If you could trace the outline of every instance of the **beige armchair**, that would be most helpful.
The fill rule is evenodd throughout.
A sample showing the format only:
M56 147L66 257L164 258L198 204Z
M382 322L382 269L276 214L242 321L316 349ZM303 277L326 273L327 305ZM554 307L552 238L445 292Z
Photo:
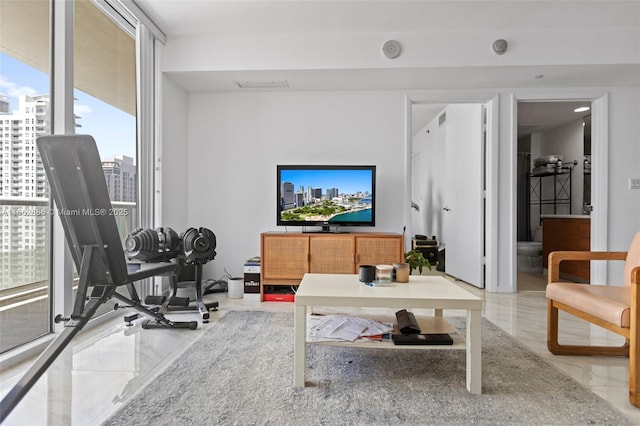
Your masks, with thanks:
M629 400L632 405L640 408L640 368L638 368L640 343L640 288L640 231L633 239L627 252L558 251L550 253L548 265L548 284L546 290L548 312L547 321L547 345L550 352L557 355L620 355L629 357ZM568 260L624 260L624 286L608 286L560 282L559 271L560 262ZM621 346L564 345L558 342L558 310L564 311L625 337L625 343Z

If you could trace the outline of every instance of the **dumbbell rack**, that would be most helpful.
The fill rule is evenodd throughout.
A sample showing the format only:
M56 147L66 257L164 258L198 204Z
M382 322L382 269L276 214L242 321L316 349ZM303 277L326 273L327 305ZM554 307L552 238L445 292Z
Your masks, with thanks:
M171 296L147 296L144 302L148 305L155 305L159 313L174 312L183 312L198 311L202 319L203 323L208 323L210 315L209 310L216 311L219 305L218 301L209 302L205 303L202 298L203 294L202 287L202 269L203 263L196 263L192 264L194 268L195 276L193 280L188 280L180 281L175 277L170 277L172 292ZM193 288L195 289L196 300L192 302L189 297L180 297L176 295L179 288Z

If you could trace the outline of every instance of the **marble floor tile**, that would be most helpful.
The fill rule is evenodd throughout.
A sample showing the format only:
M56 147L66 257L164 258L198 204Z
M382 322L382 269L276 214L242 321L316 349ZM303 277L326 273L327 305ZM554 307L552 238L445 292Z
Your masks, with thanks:
M198 330L144 330L138 325L128 328L119 317L78 335L10 415L3 425L98 425L142 388L202 335L207 325L201 325ZM490 293L459 283L484 299L483 315L562 372L569 375L626 414L633 423L640 424L640 410L628 403L628 359L617 357L594 357L554 356L546 350L546 300L544 294L544 278L527 277L527 290L512 294ZM567 341L613 344L620 343L620 337L571 317L562 315L561 322L562 337ZM210 321L214 322L231 310L263 310L293 313L293 304L284 302L253 302L228 298L223 293L205 296L220 303L219 311L211 313ZM30 363L26 362L0 373L0 395L6 394ZM198 320L197 315L190 313L171 314L173 318L181 320ZM394 311L381 309L367 309L366 313L392 315ZM445 316L464 316L462 311L445 311Z

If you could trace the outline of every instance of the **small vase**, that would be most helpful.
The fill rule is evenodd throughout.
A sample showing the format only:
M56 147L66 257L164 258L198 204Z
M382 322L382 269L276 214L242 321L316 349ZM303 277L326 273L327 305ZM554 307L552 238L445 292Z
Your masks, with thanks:
M395 281L401 283L405 283L409 282L410 269L408 263L395 263L393 265L395 273Z

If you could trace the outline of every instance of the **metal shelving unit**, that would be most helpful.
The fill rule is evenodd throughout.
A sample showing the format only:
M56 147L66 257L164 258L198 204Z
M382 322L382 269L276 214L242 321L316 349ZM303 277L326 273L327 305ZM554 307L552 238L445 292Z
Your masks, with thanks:
M526 224L527 228L527 234L532 239L531 230L531 206L539 205L539 217L543 214L571 214L572 189L572 177L573 165L567 165L558 170L532 173L527 173L527 196L526 200L527 208L526 212L527 220ZM551 194L545 193L545 188L544 183L550 179L553 181ZM552 206L552 211L546 211L543 206ZM566 211L559 211L563 206L567 206Z

